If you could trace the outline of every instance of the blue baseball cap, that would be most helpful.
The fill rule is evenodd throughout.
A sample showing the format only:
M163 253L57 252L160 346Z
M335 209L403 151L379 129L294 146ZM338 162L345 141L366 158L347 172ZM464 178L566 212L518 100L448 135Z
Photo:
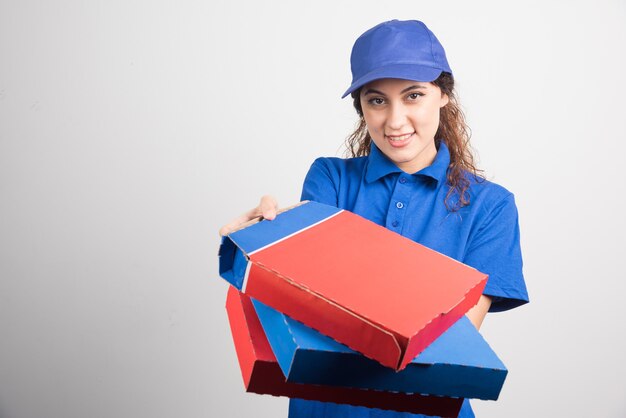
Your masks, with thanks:
M439 41L423 22L415 20L404 21L392 20L377 25L364 33L356 40L352 50L351 57L352 83L342 97L343 98L371 81L384 78L394 78L425 82L435 81L442 72L452 73L446 58L445 52Z

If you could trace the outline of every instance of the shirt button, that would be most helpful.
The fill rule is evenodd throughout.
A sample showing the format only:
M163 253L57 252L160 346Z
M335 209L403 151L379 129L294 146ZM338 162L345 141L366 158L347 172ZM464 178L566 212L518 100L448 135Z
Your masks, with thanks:
M399 222L397 221L393 221L392 224L393 227L397 227L399 224Z
M396 205L396 206L398 209L402 209L404 206L405 205L401 202L397 202Z
M399 179L400 184L401 183L404 184L407 182L406 178L402 177Z

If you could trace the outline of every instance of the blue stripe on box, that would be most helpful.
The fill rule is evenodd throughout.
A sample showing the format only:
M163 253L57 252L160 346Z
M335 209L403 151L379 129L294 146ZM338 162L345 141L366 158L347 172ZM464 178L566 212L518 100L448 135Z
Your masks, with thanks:
M291 382L340 386L468 398L497 399L507 373L506 368L468 319L464 316L429 346L402 371L396 372L364 356L271 308L253 299L256 311L272 348L286 379Z
M229 237L240 249L249 254L312 225L342 211L335 207L314 202L306 202L292 209L286 211L280 214L272 221L264 220L243 229L230 234Z

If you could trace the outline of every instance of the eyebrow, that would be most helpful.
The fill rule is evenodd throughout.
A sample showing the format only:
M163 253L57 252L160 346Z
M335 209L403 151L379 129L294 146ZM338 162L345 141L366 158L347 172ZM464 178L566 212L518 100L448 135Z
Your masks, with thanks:
M426 87L421 85L412 85L400 91L400 94L403 94L409 91L416 89L426 89ZM363 94L365 95L372 94L376 94L384 96L386 95L382 92L375 89L369 89Z

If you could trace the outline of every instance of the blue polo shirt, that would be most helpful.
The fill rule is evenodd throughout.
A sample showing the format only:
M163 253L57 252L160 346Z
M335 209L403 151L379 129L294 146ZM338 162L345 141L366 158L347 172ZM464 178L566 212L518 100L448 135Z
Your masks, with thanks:
M492 298L491 312L508 310L528 302L528 296L523 276L517 210L513 195L503 187L486 180L478 181L468 174L470 204L454 212L449 211L444 203L449 190L446 178L450 157L446 144L441 140L435 160L431 165L411 175L402 171L372 143L370 156L346 159L336 158L320 158L314 161L305 179L301 200L311 200L346 209L415 241L475 268L489 275L484 294ZM414 418L420 415L293 399L290 403L289 418L314 418L329 417L352 418ZM466 401L459 416L465 418L475 416ZM451 207L457 202L458 196L452 195L447 204Z

